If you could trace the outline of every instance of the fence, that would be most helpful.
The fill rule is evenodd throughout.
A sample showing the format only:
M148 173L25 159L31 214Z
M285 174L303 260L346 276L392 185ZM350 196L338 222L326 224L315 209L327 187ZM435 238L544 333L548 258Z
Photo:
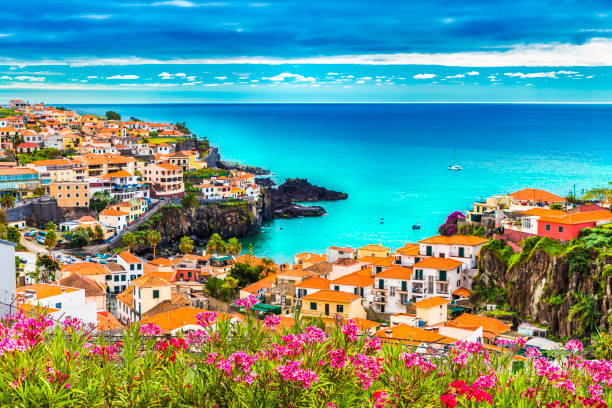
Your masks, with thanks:
M108 242L110 248L113 248L119 241L124 234L128 232L132 232L149 219L161 209L169 201L165 200L159 200L148 210L146 214L145 214L139 218L132 224L122 230Z

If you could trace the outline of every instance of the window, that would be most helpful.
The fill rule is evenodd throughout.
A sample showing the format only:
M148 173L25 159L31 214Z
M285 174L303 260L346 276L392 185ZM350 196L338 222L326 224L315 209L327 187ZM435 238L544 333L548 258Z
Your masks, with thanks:
M559 226L558 230L561 234L563 231L563 227L561 226Z
M339 291L339 286L337 285L335 285L334 288L335 291Z
M427 246L426 249L426 255L428 256L432 256L432 246Z
M359 295L359 288L357 287L355 287L353 292L355 295Z
M402 281L401 284L401 290L403 291L407 291L407 281Z
M108 281L112 280L112 276L110 275L106 275L105 280Z
M390 296L393 296L391 297L395 296L395 288L396 290L395 286L391 286L390 289Z
M79 197L79 193L76 193L75 197L76 195L77 199Z
M379 279L379 289L384 289L384 281L383 279Z
M550 229L550 224L547 224L546 227L546 231L550 231L551 227Z
M61 302L59 302L55 304L55 308L60 309L61 309L62 305Z
M70 185L67 185L66 188L68 190L70 190Z
M135 275L130 275L130 280L133 280L137 277Z
M61 187L63 186L59 185L57 187L58 190L61 190Z
M124 274L125 275L121 275L121 281L126 281L126 275Z
M343 305L337 305L336 308L337 309L337 313L343 313L344 309L343 310Z
M58 197L61 198L62 196L61 192L59 195L58 193Z
M439 273L439 280L442 281L446 281L447 275L447 271L444 271L440 270Z
M315 302L310 302L310 310L317 310L317 303Z
M79 202L76 202L75 205L78 206L79 206Z
M65 197L70 198L70 194L69 193L65 195L67 196Z
M159 298L159 290L153 290L153 298L155 299Z
M135 270L135 265L134 264L130 264L130 270Z
M465 257L465 251L463 247L459 247L458 250L458 256L461 257Z
M138 270L142 270L142 264L137 264L137 268Z
M119 280L119 275L115 275L113 280L116 282L120 281Z

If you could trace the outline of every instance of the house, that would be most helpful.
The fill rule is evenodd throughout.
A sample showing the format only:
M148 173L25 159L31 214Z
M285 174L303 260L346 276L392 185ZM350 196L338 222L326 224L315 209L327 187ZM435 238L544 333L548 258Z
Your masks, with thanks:
M477 256L482 246L486 244L488 240L484 238L472 235L460 235L444 236L438 235L419 241L419 256L424 257L429 257L450 258L455 259L464 263L466 268L472 269L477 267Z
M416 311L416 317L421 320L424 321L426 326L431 326L437 324L447 322L447 305L451 302L447 299L439 296L433 296L414 303L412 305Z
M62 265L60 270L57 276L60 281L72 275L77 274L83 277L86 277L96 282L101 286L105 286L108 280L107 278L111 273L109 269L104 265L92 262L80 262L67 265Z
M23 142L16 146L16 152L22 154L26 153L28 154L40 149L40 146L36 143L27 142Z
M75 273L59 281L59 285L74 288L83 289L85 292L85 301L95 303L97 312L98 311L106 310L106 285L101 284L92 279L82 275Z
M411 294L413 299L420 299L434 295L438 295L448 299L450 299L453 291L461 287L463 262L450 258L441 258L433 257L426 258L413 265L414 274L413 277L414 283L412 289L419 288Z
M143 177L144 181L151 185L151 195L157 198L182 198L184 194L183 172L182 168L172 164L166 163L160 164L149 164L144 168Z
M313 276L294 285L295 289L295 294L296 298L301 298L309 294L317 292L321 290L329 290L330 288L331 281L327 279L317 276Z
M0 127L0 148L4 150L14 149L14 139L19 133L19 131L13 127Z
M10 241L4 240L0 240L0 262L3 266L0 271L0 318L15 312L14 308L12 309L8 305L13 304L16 298L16 280L15 251L17 244Z
M277 275L277 284L290 284L295 285L299 283L308 278L312 277L316 275L312 272L306 271L299 267L294 266L293 268L281 268Z
M110 209L120 211L128 214L128 224L131 224L135 221L142 215L146 212L147 206L146 200L142 199L132 199L132 200L121 202L117 204L111 205L107 208Z
M302 267L306 268L320 262L325 262L327 259L326 255L315 254L315 253L304 252L294 256L294 263L297 265L302 265Z
M90 203L89 184L90 183L78 181L58 181L49 183L49 195L56 199L58 207L63 208L88 208Z
M521 323L517 329L518 334L520 335L532 337L537 337L546 338L548 329L537 326L534 324L525 323Z
M110 272L110 274L106 276L107 292L110 294L115 295L119 293L124 291L129 285L131 280L130 277L130 272L117 263L115 262L108 262L105 266ZM132 272L132 278L134 275Z
M41 180L39 172L33 169L24 167L14 167L8 168L4 167L0 167L0 194L8 193L12 193L18 197L25 193L28 194L33 192L36 188L41 186Z
M475 328L482 327L484 342L488 344L494 344L497 337L503 334L507 333L511 330L511 326L502 322L495 318L467 313L464 313L448 323L451 325L460 328Z
M361 270L367 265L351 258L340 258L332 263L332 270L328 277L331 281L339 278Z
M135 255L128 251L123 251L117 255L117 264L121 266L125 270L129 272L130 276L130 281L139 277L143 275L143 266L144 262L139 258Z
M373 291L372 306L375 312L392 314L400 312L406 312L406 306L415 292L411 285L413 270L410 268L400 266L396 266L376 274L374 277L375 281Z
M36 284L34 285L24 286L17 289L18 304L22 304L18 308L25 306L24 310L30 310L35 307L49 308L49 317L62 321L72 317L80 320L86 324L97 324L96 306L96 302L87 302L84 289L48 284Z
M196 331L202 328L198 325L197 316L201 313L206 312L206 310L187 306L151 316L141 320L141 324L154 324L160 327L163 333L175 334L181 331Z
M319 291L302 297L302 302L301 315L308 317L328 317L339 316L345 319L352 319L357 318L366 319L366 313L361 303L361 297L357 295L344 292L329 290L321 290Z
M358 259L364 257L368 256L373 257L378 257L382 258L390 256L390 248L385 247L380 244L369 244L358 249Z
M118 201L125 201L140 198L149 199L149 186L138 181L138 177L124 170L116 171L102 176L98 179L92 179L91 182L98 184L94 187L92 184L92 190L95 191L108 192L112 198Z
M75 163L68 159L51 159L47 160L39 160L28 163L26 166L34 169L40 173L43 184L48 184L52 182L58 182L82 180L81 174L82 176L83 165L80 163Z
M132 281L133 291L133 303L132 307L133 311L133 315L136 320L140 320L143 315L144 315L163 301L171 301L172 299L171 289L172 285L167 281L152 274L146 274Z
M382 329L376 332L374 335L383 341L390 342L400 342L405 345L417 347L416 352L420 352L422 353L428 351L423 346L431 347L435 349L442 349L446 346L454 344L456 339L444 336L432 331L410 326L405 324L401 324L393 327Z
M512 201L526 203L522 205L532 204L530 205L537 204L548 205L554 203L558 203L562 204L568 201L564 198L551 193L544 190L531 188L527 188L510 194L508 195L514 200Z
M337 291L340 291L357 295L364 299L363 306L368 307L371 299L373 299L373 290L374 278L370 275L369 271L365 271L365 273L356 272L331 281L330 285L330 289Z
M128 226L129 220L129 213L112 209L107 208L100 212L99 217L100 222L106 226L112 228L117 232L122 230Z
M333 263L342 258L347 258L351 259L356 260L358 251L354 248L346 247L330 246L327 250L327 262Z
M241 289L239 294L241 298L247 298L252 295L259 299L265 298L266 292L272 288L275 284L276 279L276 275L270 275L264 278L263 278L256 282Z
M581 230L585 228L591 228L612 222L612 212L605 210L599 210L597 211L591 211L576 213L551 213L540 215L537 221L537 228L538 236L544 236L563 241L569 241L574 238L577 238Z

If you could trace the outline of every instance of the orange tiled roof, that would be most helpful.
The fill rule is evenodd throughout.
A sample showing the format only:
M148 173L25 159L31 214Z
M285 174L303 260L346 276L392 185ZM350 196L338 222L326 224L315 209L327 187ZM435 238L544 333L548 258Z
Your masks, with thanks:
M555 215L541 215L538 221L573 225L612 220L612 212L605 210L596 210L598 211L593 211L574 213L566 213Z
M386 251L390 250L390 248L382 246L381 244L369 244L359 248L359 250L381 251Z
M168 163L159 163L161 164L157 164L157 166L162 168L166 170L181 170L181 167Z
M417 263L413 264L413 268L424 268L442 270L452 270L457 268L464 263L450 258L445 258L429 257L431 258L426 258Z
M172 282L176 280L175 278L176 278L177 271L162 271L156 270L147 272L157 277L169 282Z
M419 241L419 243L432 244L459 245L473 246L486 243L488 240L484 238L472 235L453 235L448 237L444 236L438 235Z
M66 159L51 159L47 160L39 160L30 162L29 165L32 165L36 167L43 166L65 165L67 165L71 164L70 160Z
M40 174L35 169L22 167L13 167L11 168L0 168L0 176L9 175L17 175L36 174Z
M419 244L410 243L406 243L404 247L398 248L393 252L401 255L412 256L418 256L420 248Z
M357 295L344 292L328 290L320 290L320 291L307 295L302 298L303 300L326 301L341 303L350 303L355 300L361 298Z
M301 260L303 261L307 261L314 264L314 263L323 262L327 260L327 256L323 254L319 254L313 253L306 252L295 255L295 259Z
M254 294L258 292L260 290L265 288L266 289L271 289L274 285L274 280L269 278L270 277L266 277L256 282L241 289L241 291L243 291Z
M375 276L379 278L394 279L408 280L412 277L413 269L411 268L400 266L396 266L389 269L383 271L375 275Z
M566 199L564 198L540 189L527 188L513 193L509 194L513 199L520 201L547 202L554 203L556 202L561 203L566 202Z
M33 284L35 285L24 286L16 289L18 294L25 294L26 290L34 290L36 293L36 300L37 300L53 296L61 295L62 293L66 293L75 292L81 289L69 287L57 285L43 284Z
M151 264L159 266L168 266L172 264L172 262L171 260L166 258L160 257L161 258L156 258L148 262Z
M128 251L124 251L117 255L120 257L125 261L128 263L141 263L142 261L137 257L135 255Z
M401 324L390 328L383 329L376 332L375 335L380 338L387 339L401 340L413 342L417 344L424 343L431 343L450 344L455 342L457 340L452 338L443 336L435 332L413 327L405 324ZM390 335L386 332L391 331Z
M206 312L206 310L187 306L155 315L141 320L142 323L152 323L157 325L161 328L163 332L167 332L175 330L188 325L197 325L197 316L199 313Z
M417 308L423 308L428 309L430 308L439 306L450 303L450 300L444 298L439 296L433 296L435 297L430 297L417 302L415 302L411 305Z
M124 177L132 177L133 175L128 172L124 170L121 170L116 172L105 174L107 175L102 176L103 179L117 178Z
M134 280L132 280L132 284L140 288L146 288L162 286L167 286L171 283L153 274L142 274L144 275Z
M98 311L97 314L97 332L104 332L123 329L123 326L120 321L107 311Z
M378 260L372 263L372 265L379 266L386 266L390 267L394 265L393 263L394 261L393 257L389 256L389 257L382 258L378 258Z
M335 280L330 283L340 285L345 285L361 287L365 287L370 286L374 284L374 278L370 276L364 276L363 274L355 273L351 273L353 274L346 275Z
M464 313L452 321L454 323L459 327L467 327L471 328L478 327L482 327L486 331L499 334L509 331L512 327L497 319L485 316L476 315L467 313Z
M98 263L90 262L80 262L69 265L64 265L60 268L62 272L67 272L71 274L78 274L82 276L101 275L107 275L111 272L103 265Z
M97 221L94 217L90 216L81 216L77 221L81 223L88 222L95 222Z
M452 294L458 296L462 298L467 298L469 297L471 292L468 289L460 287L461 288L456 289Z
M133 308L134 307L133 300L133 293L134 287L130 284L123 292L119 293L116 297L117 300L122 302L123 304L129 308Z
M129 215L128 213L113 209L107 208L100 212L100 215L107 216L124 216Z
M75 273L59 281L59 285L83 289L85 290L85 296L105 296L106 292L106 286L100 284L94 280L76 273Z
M302 288L309 288L323 290L329 290L331 281L327 279L316 276L314 276L303 281L295 285L295 287Z

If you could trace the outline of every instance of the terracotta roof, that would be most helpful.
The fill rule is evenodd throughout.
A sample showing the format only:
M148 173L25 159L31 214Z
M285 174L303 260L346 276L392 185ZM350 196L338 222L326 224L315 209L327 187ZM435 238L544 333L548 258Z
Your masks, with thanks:
M118 319L107 311L98 311L97 314L97 332L106 332L116 330L120 330L124 327Z
M157 270L155 271L149 271L148 273L160 278L169 282L174 282L176 277L177 271L161 271Z
M400 340L412 342L414 344L429 343L451 344L457 340L452 338L443 336L435 332L413 327L405 324L401 324L393 327L380 330L375 333L375 336L382 338ZM386 332L391 331L390 335Z
M327 279L316 276L314 276L303 281L295 285L295 287L300 288L309 288L321 290L329 290L331 281Z
M388 251L391 249L390 248L382 246L381 244L369 244L359 248L359 250L381 251Z
M115 262L112 261L105 264L103 265L107 268L112 272L115 271L125 271L125 269L121 266Z
M461 288L456 289L452 294L458 296L462 298L466 298L470 297L471 292L468 289L460 287Z
M438 235L419 241L419 243L432 244L459 245L473 246L486 243L488 240L484 238L472 235L453 235L448 237L444 236Z
M124 251L117 255L122 258L125 262L130 263L142 263L142 259L141 261L137 256L128 251Z
M475 315L467 313L464 313L452 321L454 323L459 327L482 327L486 331L499 334L509 331L512 327L497 319L485 316Z
M17 294L25 294L27 290L34 290L36 293L36 300L59 295L63 293L69 293L74 292L80 290L79 288L75 288L57 285L45 284L35 284L33 285L25 286L17 288Z
M97 282L85 276L81 276L80 274L76 273L59 281L59 285L83 289L85 290L85 296L105 296L106 292L105 288Z
M128 213L113 209L107 208L100 212L100 215L107 216L125 216L129 215Z
M439 296L433 296L435 297L430 297L417 302L412 303L412 305L416 308L421 308L428 309L430 308L439 306L450 303L450 300L444 298Z
M567 213L566 212L561 210L556 210L545 208L531 208L531 209L521 212L520 214L527 216L539 216L537 217L546 216L563 216Z
M122 302L123 304L129 308L133 308L134 307L133 302L133 291L134 287L130 284L123 292L119 293L116 297L117 300Z
M144 319L185 307L191 305L190 301L186 298L184 294L180 293L172 292L170 300L165 300L156 305L145 313L142 314L141 318Z
M105 174L107 175L102 176L103 179L117 178L126 177L132 177L133 175L128 172L124 170L121 170L116 172Z
M424 268L442 270L452 270L457 268L463 264L462 262L451 258L445 258L429 257L431 258L426 258L417 263L416 263L411 267L416 268Z
M303 261L307 261L312 264L326 261L327 260L327 256L322 254L318 254L314 253L304 252L305 253L300 253L296 255L295 254L295 259L298 259Z
M277 276L280 277L287 277L306 278L312 276L313 273L308 271L303 270L300 268L293 268L291 269L286 269L282 272L278 272Z
M162 168L166 170L181 170L181 167L168 163L160 163L162 164L157 164L157 166Z
M80 262L69 265L64 265L60 268L62 272L67 272L71 274L77 273L82 276L101 275L107 275L111 273L108 268L101 264L92 262Z
M148 262L151 264L159 266L167 266L171 265L172 261L171 260L167 258L159 257L160 258L156 258Z
M315 273L320 274L327 274L331 272L332 270L332 264L326 261L322 261L324 262L319 262L312 265L303 269L306 271Z
M333 263L334 265L345 266L349 266L354 265L358 263L358 261L348 258L341 258L339 259Z
M175 330L188 325L197 325L197 314L204 312L207 310L186 306L145 318L140 321L143 323L150 323L158 325L162 330L163 332L167 332Z
M393 279L410 280L414 269L410 268L401 266L396 266L378 273L375 277L386 279Z
M566 199L564 198L540 189L527 188L513 193L509 194L513 199L520 201L547 202L553 203L557 202L561 203L566 202Z
M418 256L419 254L420 246L419 244L411 243L406 243L404 247L398 248L393 252L399 254L401 255L412 256Z
M348 247L342 247L334 246L330 246L328 249L345 252L352 252L356 251L356 249Z
M80 223L91 222L97 222L97 221L94 217L87 215L88 216L83 216L76 220Z
M303 300L326 301L342 303L350 303L355 300L361 298L357 295L344 292L328 290L321 290L319 291L302 297Z
M0 168L0 176L9 175L16 175L35 174L40 174L36 170L31 168L17 167L14 167L10 168Z
M388 267L395 265L393 264L394 260L393 257L389 256L389 257L382 258L378 258L378 260L372 263L372 265L379 266L390 266Z
M612 220L612 212L605 210L599 210L597 211L593 211L574 213L565 213L562 215L554 215L540 216L538 222L545 222L574 225Z
M374 278L370 276L364 276L363 274L354 273L347 275L334 280L330 283L340 285L347 285L352 286L363 287L372 286L374 283Z
M163 279L152 274L144 274L144 275L134 280L132 280L132 284L140 288L145 288L163 286L169 286L171 283Z
M253 294L259 293L258 292L262 289L271 289L274 285L274 280L270 279L267 277L256 282L241 289L239 290L244 291Z

